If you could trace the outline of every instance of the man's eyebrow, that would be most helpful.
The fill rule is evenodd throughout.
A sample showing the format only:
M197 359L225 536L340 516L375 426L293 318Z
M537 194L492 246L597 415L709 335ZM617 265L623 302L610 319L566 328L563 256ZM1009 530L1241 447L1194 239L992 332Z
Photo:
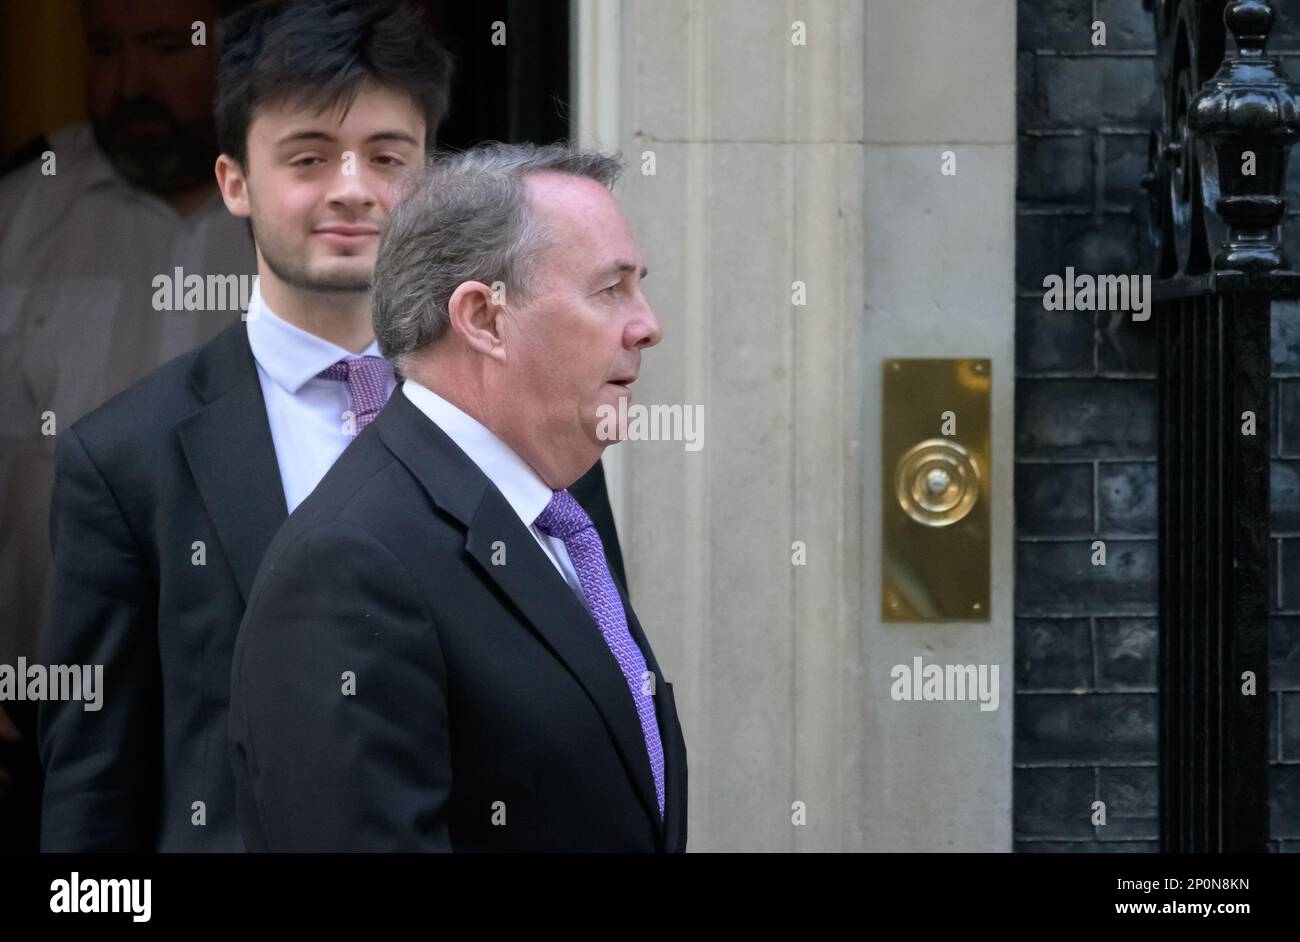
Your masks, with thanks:
M305 141L320 141L328 143L335 143L336 139L333 135L325 131L310 129L303 129L288 133L276 142L277 147ZM420 142L413 136L405 132L394 130L375 132L367 138L364 143L369 144L383 141L405 143L415 146L420 146Z
M624 261L619 261L601 270L599 277L603 278L613 274L623 275L629 273L637 271L637 266L630 262ZM648 273L648 269L642 264L639 272L641 279L647 278Z
M421 146L421 142L410 134L402 131L391 130L374 133L366 139L365 143L373 143L381 141L391 141L403 143L407 143L413 146Z

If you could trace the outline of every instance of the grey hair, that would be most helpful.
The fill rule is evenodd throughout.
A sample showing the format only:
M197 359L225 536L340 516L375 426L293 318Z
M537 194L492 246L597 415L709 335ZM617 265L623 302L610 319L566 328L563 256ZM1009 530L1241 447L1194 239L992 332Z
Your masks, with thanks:
M448 303L455 290L465 282L504 283L509 301L525 303L533 296L535 264L552 236L530 207L524 175L549 171L590 178L611 189L623 170L619 156L575 149L566 144L537 145L490 142L459 152L437 155L407 182L402 196L389 215L380 240L373 284L372 309L374 332L381 352L403 372L408 356L442 338L449 326Z

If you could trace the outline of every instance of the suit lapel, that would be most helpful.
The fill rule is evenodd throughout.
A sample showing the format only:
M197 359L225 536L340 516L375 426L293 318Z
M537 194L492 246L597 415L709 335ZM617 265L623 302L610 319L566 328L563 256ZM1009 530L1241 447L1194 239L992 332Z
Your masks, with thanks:
M276 531L288 515L262 391L242 320L215 338L197 356L189 377L206 406L178 424L178 434L189 468L229 561L242 596L247 601L257 569Z
M645 810L655 824L661 844L663 837L656 791L638 715L621 670L601 635L600 629L503 496L476 465L399 390L374 423L387 446L419 481L435 503L459 519L466 528L466 550L483 572L513 604L589 695L605 722L615 746ZM498 543L506 548L506 565L492 564ZM647 647L638 625L634 636L644 652ZM658 670L647 657L647 669Z

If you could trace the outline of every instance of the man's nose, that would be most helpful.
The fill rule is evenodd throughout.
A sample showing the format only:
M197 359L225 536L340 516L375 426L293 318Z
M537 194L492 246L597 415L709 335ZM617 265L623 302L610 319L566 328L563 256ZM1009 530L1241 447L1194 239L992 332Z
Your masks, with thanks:
M641 312L630 326L629 334L632 341L631 346L641 348L653 347L659 343L662 338L662 329L653 311L648 303L643 301Z
M128 100L146 96L153 91L153 84L149 66L143 49L132 43L125 43L118 66L119 95L121 99Z
M340 164L340 171L335 175L328 197L329 201L355 206L371 206L377 201L376 192L360 164L360 157L354 157L349 160L345 151L344 161Z

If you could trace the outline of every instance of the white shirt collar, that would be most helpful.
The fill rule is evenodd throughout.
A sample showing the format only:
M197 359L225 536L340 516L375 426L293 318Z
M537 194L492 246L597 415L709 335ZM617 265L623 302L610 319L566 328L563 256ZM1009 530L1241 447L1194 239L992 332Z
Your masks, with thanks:
M249 301L247 320L248 338L255 359L270 378L290 394L297 394L301 387L323 370L342 359L352 359L361 356L381 356L376 340L360 356L291 324L275 315L266 304L260 292L260 279L255 278Z
M51 138L51 146L61 155L71 150L74 160L84 169L83 184L88 188L108 184L118 185L130 189L135 189L125 178L121 176L94 140L93 131L89 123L68 126Z
M444 432L490 479L526 526L531 526L553 498L553 491L520 456L480 422L418 382L406 377L402 389L409 400Z

